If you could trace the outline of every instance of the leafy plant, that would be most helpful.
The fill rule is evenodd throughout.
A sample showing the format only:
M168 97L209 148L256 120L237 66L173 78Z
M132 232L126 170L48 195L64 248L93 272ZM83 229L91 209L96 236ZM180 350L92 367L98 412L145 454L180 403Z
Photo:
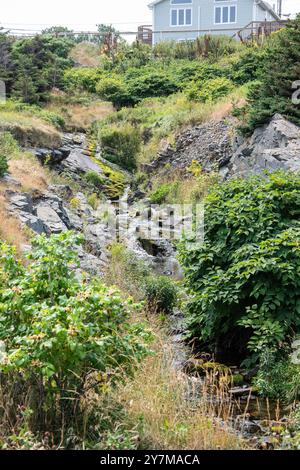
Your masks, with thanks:
M205 231L203 244L194 236L191 244L183 242L181 246L181 260L185 269L187 284L191 290L192 298L188 307L188 318L190 335L197 338L213 350L225 354L230 351L234 358L247 356L246 346L257 358L267 348L271 350L280 349L283 342L289 341L290 332L300 330L299 300L300 288L299 278L300 260L299 236L300 232L299 218L300 208L300 174L278 172L264 177L253 177L246 180L233 180L213 189L205 200Z
M141 137L139 129L129 124L119 125L105 125L100 127L99 134L103 156L108 160L121 166L126 169L131 170L136 168L136 158L140 148L141 142Z
M145 293L149 308L154 312L171 313L177 302L177 295L178 293L177 288L173 280L165 276L161 276L157 277L150 277L146 279L145 286Z
M0 154L0 178L3 177L8 170L8 164L6 156Z
M33 250L28 255L29 263L25 267L16 260L14 249L1 242L0 249L0 340L6 349L0 364L3 389L11 392L10 386L18 387L19 392L10 406L16 407L29 397L33 414L31 425L35 429L41 430L55 424L59 428L64 425L65 415L80 427L84 422L79 405L87 387L91 387L99 393L125 373L131 373L136 362L146 355L147 334L140 325L129 324L128 319L135 306L122 298L119 292L95 281L88 284L78 279L74 269L78 263L75 247L82 242L79 236L68 232L46 239L43 235L33 240ZM36 400L35 396L43 396L42 401ZM26 390L25 396L21 391Z
M111 77L111 78L107 77L100 80L96 86L96 92L102 99L113 102L111 103L118 108L128 105L132 102L129 94L128 89L123 79L119 78Z
M229 94L233 90L234 86L232 82L228 79L223 77L218 77L218 78L202 81L204 82L195 82L188 86L186 90L187 95L190 100L204 102L212 102L217 100Z

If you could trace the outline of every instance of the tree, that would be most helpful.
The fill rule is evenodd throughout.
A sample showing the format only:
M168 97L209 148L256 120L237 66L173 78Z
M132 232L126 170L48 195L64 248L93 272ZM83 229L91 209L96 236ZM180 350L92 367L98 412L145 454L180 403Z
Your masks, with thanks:
M296 20L288 22L285 28L272 36L267 44L262 63L263 65L258 77L259 81L255 83L250 92L248 98L248 105L245 110L246 112L246 121L242 129L245 133L250 133L256 127L261 125L276 113L280 113L295 123L300 125L300 107L292 102L293 87L293 83L299 80L300 76L300 14Z

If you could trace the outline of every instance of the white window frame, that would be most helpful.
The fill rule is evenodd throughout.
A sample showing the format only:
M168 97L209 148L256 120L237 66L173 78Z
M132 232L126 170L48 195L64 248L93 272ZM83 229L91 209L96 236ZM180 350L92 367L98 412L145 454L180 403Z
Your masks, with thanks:
M238 13L237 3L230 4L229 2L233 0L215 0L214 13L214 24L215 26L222 25L228 25L235 24L237 23ZM228 8L228 19L230 19L230 10L231 6L235 8L235 21L233 22L229 21L227 22L223 22L223 10L224 8ZM221 9L221 22L219 23L216 22L216 11L217 7ZM224 1L224 5L219 3L223 3Z
M186 7L184 8L177 5L176 4L176 8L171 8L170 11L170 27L174 28L192 26L193 22L193 11L192 7ZM184 24L180 25L178 24L179 14L179 10L183 10L184 12ZM172 12L175 11L177 12L177 24L175 25L172 24ZM189 10L191 11L191 21L188 25L186 22L186 11Z

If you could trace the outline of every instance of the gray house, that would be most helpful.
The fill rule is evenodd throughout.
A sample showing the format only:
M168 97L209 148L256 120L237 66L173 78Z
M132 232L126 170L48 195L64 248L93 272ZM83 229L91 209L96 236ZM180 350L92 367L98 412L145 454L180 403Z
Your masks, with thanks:
M198 36L206 34L232 35L252 22L275 21L280 19L268 2L261 0L156 0L149 4L149 8L152 9L153 17L153 45L164 40L173 40L180 41L196 39Z

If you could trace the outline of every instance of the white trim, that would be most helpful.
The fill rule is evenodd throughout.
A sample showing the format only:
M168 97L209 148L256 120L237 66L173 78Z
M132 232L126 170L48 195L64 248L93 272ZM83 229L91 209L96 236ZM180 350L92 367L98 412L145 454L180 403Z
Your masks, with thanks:
M183 7L177 7L176 5L176 8L172 7L171 9L170 7L170 25L168 25L172 28L184 27L193 25L193 8L191 7L181 8ZM179 24L179 20L178 22L179 16L179 10L184 11L184 24ZM172 13L173 11L177 11L177 23L176 25L172 24ZM186 23L186 11L189 10L191 11L191 21L190 23Z
M237 24L238 12L237 4L235 3L236 4L222 5L215 5L214 8L214 19L213 17L214 22L214 26L223 25L228 25ZM233 7L235 8L235 21L233 22L227 21L229 22L223 22L223 10L224 8L228 8L228 19L230 19L230 8ZM221 22L216 23L216 9L219 8L221 9Z

